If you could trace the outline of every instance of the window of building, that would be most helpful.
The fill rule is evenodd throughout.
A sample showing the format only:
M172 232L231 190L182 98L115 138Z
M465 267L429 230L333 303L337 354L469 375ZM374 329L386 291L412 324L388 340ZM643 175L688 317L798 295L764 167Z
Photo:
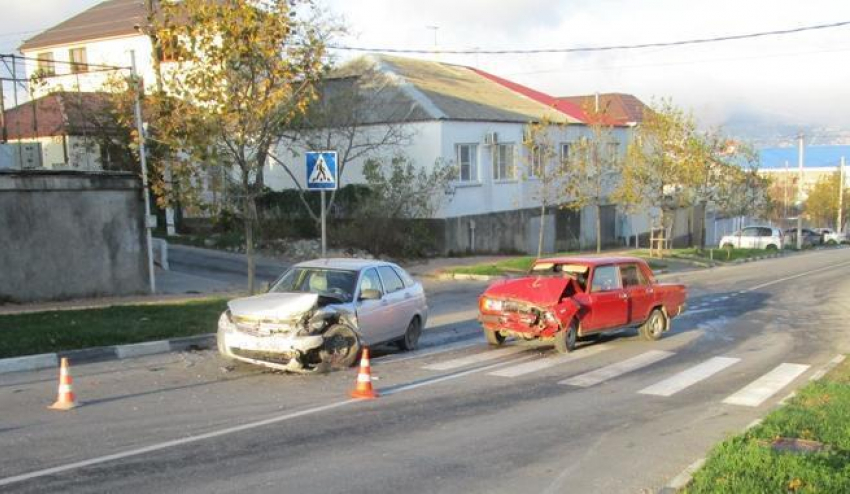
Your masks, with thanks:
M43 52L37 54L37 68L39 73L45 76L51 76L55 75L55 65L53 52Z
M183 57L183 52L177 36L173 34L165 34L160 37L160 61L165 62L173 62L180 61Z
M459 165L459 170L458 179L462 182L474 182L479 180L477 161L477 144L458 144L456 147L456 158Z
M514 155L514 144L500 144L493 146L492 162L493 168L493 176L494 180L506 180L515 178Z
M570 147L571 147L570 143L564 142L560 143L559 156L561 162L566 162L570 157Z
M88 71L87 61L86 50L85 48L74 48L69 50L69 56L71 64L70 67L71 73L79 73Z
M539 178L543 177L546 171L545 166L547 159L552 157L548 147L544 144L536 144L531 148L528 174L530 178Z

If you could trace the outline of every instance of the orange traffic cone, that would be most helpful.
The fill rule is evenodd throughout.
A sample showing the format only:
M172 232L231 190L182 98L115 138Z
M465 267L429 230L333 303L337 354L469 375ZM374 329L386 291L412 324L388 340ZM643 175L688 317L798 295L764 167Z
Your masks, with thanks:
M68 358L62 358L61 361L59 382L58 391L58 397L56 402L47 408L57 410L69 410L78 406L72 388L72 378L69 371Z
M351 392L351 397L359 399L376 399L379 395L372 387L371 380L371 373L369 357L369 349L364 346L362 353L360 368L357 378L355 390Z

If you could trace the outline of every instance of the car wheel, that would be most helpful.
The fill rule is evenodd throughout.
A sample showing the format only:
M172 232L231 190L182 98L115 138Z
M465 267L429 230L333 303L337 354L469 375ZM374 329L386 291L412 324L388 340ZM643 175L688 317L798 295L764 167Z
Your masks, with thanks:
M575 321L571 321L569 327L565 330L560 331L556 333L554 338L555 348L556 351L561 354L565 354L573 351L576 347L577 333L577 326Z
M644 339L654 341L659 339L667 327L668 321L666 316L662 310L656 308L651 313L649 317L640 328L639 332Z
M421 322L418 316L413 318L413 319L409 324L402 340L400 340L398 345L401 350L408 351L413 351L417 349L419 340L421 333Z
M502 345L505 341L505 337L498 331L484 330L486 340L489 345L494 346L498 346Z
M324 344L320 353L322 362L332 367L341 368L351 367L356 361L361 348L359 338L352 328L342 324L335 324L328 329L324 334Z

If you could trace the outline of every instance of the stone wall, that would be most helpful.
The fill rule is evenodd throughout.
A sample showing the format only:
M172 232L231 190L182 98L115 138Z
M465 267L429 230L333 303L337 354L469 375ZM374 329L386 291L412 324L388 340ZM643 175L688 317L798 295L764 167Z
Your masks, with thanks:
M126 295L146 292L148 278L144 234L144 210L140 180L131 174L102 172L0 171L0 302L30 302L104 296Z

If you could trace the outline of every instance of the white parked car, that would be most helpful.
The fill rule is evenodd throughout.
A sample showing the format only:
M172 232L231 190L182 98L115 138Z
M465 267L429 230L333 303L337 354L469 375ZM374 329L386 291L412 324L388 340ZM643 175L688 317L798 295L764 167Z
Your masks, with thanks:
M778 250L784 248L784 235L781 229L775 227L761 226L748 226L737 232L722 237L720 243L721 248L765 249L770 250Z
M220 316L217 339L219 352L225 357L277 369L299 372L321 371L334 367L347 367L354 363L362 346L394 342L403 350L414 350L427 320L428 307L422 285L397 265L383 261L354 259L323 259L296 264L284 273L265 294L229 301L227 311Z

